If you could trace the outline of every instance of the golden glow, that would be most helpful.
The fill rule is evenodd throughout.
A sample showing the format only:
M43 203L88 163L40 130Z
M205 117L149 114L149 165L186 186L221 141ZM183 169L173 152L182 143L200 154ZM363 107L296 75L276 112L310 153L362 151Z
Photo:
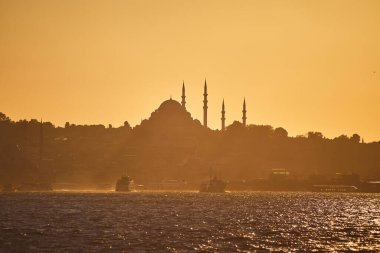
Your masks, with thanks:
M220 128L221 99L225 98L227 126L235 120L241 120L243 96L247 101L248 124L267 124L285 127L291 135L303 134L309 131L321 131L325 136L334 137L343 134L359 133L367 141L380 140L380 1L356 0L275 1L271 0L253 1L191 1L185 0L161 1L108 1L36 0L32 1L0 0L0 110L15 120L23 118L42 118L62 126L67 121L81 124L110 123L117 127L127 120L133 125L137 124L171 95L180 102L182 79L186 83L187 107L194 117L202 121L203 81L207 77L209 97L209 110L208 119L210 128Z

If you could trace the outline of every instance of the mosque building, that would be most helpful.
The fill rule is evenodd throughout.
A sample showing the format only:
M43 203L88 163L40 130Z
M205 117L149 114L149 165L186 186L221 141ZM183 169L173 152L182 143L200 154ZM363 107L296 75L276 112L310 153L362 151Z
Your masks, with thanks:
M186 108L186 93L185 84L183 81L182 88L181 103L171 98L162 102L158 109L151 113L150 119L154 120L165 118L164 122L178 120L176 121L188 122L184 125L192 124L189 122L193 120ZM195 121L207 128L208 126L208 92L206 79L204 83L203 102L203 124L197 120ZM222 102L221 119L221 130L224 131L226 130L226 117L225 102L223 98ZM243 101L242 120L242 124L245 128L247 125L247 119L246 112L247 114L246 106L246 102L245 97ZM178 125L177 123L173 125Z
M204 84L203 103L203 126L208 127L207 123L208 115L207 113L208 109L208 101L207 96L208 98L207 88L207 84L206 79ZM224 98L222 102L221 121L221 129L223 132L226 128L225 121L226 120L225 113L226 115L225 107ZM247 123L246 124L247 120L246 112L247 114L246 106L246 102L245 97L243 103L242 118L242 122L244 127L246 127ZM186 109L186 101L185 88L185 84L183 81L182 88L181 104L184 109Z

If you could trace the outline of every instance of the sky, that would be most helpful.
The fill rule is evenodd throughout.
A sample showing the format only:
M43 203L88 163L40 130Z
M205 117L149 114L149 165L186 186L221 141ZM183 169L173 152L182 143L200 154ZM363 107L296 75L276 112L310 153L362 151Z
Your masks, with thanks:
M207 77L209 100L208 120L210 129L221 129L221 102L225 98L227 125L242 118L242 104L245 96L247 104L247 123L285 128L293 136L305 134L309 131L319 131L329 138L357 133L367 141L380 141L380 0L280 0L229 0L47 0L0 0L0 111L14 120L35 118L49 121L60 127L67 122L78 124L99 124L119 126L126 120L133 126L149 116L163 101L172 97L180 102L182 80L186 84L187 108L193 117L202 120L203 83Z

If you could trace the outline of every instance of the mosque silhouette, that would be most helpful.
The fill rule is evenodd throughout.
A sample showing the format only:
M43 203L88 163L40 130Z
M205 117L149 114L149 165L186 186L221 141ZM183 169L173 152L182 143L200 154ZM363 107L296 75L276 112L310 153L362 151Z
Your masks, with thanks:
M154 117L155 113L158 111L172 111L170 112L185 110L187 113L186 106L186 105L185 82L184 84L184 81L182 85L182 90L181 103L171 98L169 100L165 100L156 111L152 113L152 117ZM203 103L203 126L207 128L208 127L207 123L208 115L208 98L207 84L206 79L204 84ZM225 103L223 98L222 104L221 117L221 129L223 132L226 128L225 122L226 118ZM242 123L245 128L246 125L247 119L246 112L247 114L246 105L245 97L243 102L242 119ZM188 115L190 115L189 112Z

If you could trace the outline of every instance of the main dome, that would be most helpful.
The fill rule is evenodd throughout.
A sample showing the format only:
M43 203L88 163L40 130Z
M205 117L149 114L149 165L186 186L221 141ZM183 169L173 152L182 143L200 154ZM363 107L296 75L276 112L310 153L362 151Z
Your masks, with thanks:
M161 111L164 110L182 109L182 105L177 101L170 98L169 100L164 100L166 101L162 102L158 109L159 110Z
M189 112L187 112L186 108L182 106L179 102L170 98L171 99L166 100L163 102L161 104L158 108L158 109L153 112L152 111L151 118L168 118L166 119L173 118L180 118L187 117L191 118L191 116Z

